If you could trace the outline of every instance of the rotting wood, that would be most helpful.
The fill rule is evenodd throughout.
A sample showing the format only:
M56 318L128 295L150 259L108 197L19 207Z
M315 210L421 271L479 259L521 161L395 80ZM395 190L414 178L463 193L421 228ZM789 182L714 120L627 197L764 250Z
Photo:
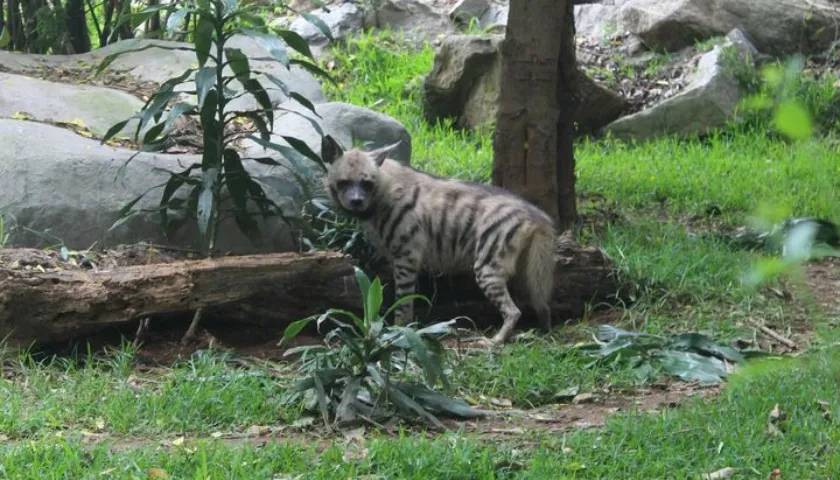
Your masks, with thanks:
M359 309L360 301L350 258L334 252L306 254L289 253L223 257L199 260L166 259L165 263L113 266L101 270L80 268L62 269L59 260L36 250L0 250L0 334L17 344L62 342L94 333L104 328L152 318L155 323L173 318L172 313L187 322L199 307L207 318L227 322L276 327L329 308ZM599 248L581 246L567 240L558 242L553 311L555 327L567 320L580 318L587 305L607 301L616 290L612 263ZM422 278L418 291L434 299L433 310L418 308L419 320L468 317L480 327L499 327L498 312L486 300L471 277ZM386 269L371 274L379 275L388 286L393 283ZM523 311L523 326L530 325L528 308ZM20 269L21 261L28 267Z

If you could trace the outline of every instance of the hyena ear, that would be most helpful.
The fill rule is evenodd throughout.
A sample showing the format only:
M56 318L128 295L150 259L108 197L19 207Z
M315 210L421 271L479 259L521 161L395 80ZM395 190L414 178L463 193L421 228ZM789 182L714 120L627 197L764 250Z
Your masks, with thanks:
M388 156L394 152L402 143L401 139L395 143L391 144L369 152L368 153L377 165L381 165Z
M328 135L322 137L321 150L322 161L327 164L331 164L345 153L342 148L335 139Z

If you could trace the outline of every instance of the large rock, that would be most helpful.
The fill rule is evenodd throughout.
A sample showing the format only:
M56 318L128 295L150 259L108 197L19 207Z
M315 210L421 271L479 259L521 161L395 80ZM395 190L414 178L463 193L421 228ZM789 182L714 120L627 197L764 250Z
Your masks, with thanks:
M435 8L428 2L420 0L382 0L376 9L372 12L373 18L367 21L379 28L386 28L404 33L407 38L417 41L436 41L454 32L455 28L446 13Z
M302 140L316 153L320 153L321 136L311 123L302 119L301 114L317 121L324 134L332 135L345 149L360 145L366 148L375 148L395 143L399 141L402 145L394 151L393 159L409 163L411 155L411 138L405 127L393 118L366 108L339 102L328 102L315 105L319 118L315 117L312 112L296 103L283 104L284 110L277 112L272 138L272 142L289 146L282 136L290 136ZM276 152L264 148L250 140L246 145L246 155L254 157L263 156L270 156L283 163L287 160L280 158Z
M43 122L58 123L73 123L80 127L86 128L100 139L111 126L133 115L143 106L143 102L134 96L119 90L89 85L79 85L56 83L19 75L0 73L0 118L23 117ZM127 124L126 131L133 126Z
M704 134L715 128L723 127L730 119L742 95L741 88L728 63L725 51L731 49L738 53L743 59L753 58L757 51L740 31L735 30L729 34L724 44L715 46L713 50L700 56L697 61L697 66L684 90L678 94L637 113L620 118L606 127L605 131L618 138L631 139L645 139L667 134Z
M471 108L475 109L474 116L480 111L488 112L483 106L466 107L471 98L479 103L495 103L498 98L498 92L494 100L492 93L486 94L474 91L482 78L489 77L489 83L498 82L500 60L499 47L503 37L499 35L480 36L468 35L453 35L444 40L436 54L432 71L424 80L424 106L425 116L431 121L448 117L458 118L461 124L469 126L478 126L473 122L479 118L474 118L469 121L461 117L466 109Z
M316 9L309 13L319 18L329 27L332 37L336 40L341 40L361 30L364 25L364 12L355 2L344 2L339 5L329 7L329 12L322 8ZM328 43L328 38L315 25L300 16L291 23L290 29L303 37L311 46L322 47Z
M453 5L449 12L450 17L459 25L466 26L475 21L479 28L487 30L504 30L508 19L509 5L509 1L505 0L461 0Z
M125 204L151 187L165 182L170 177L162 169L177 171L201 159L196 155L156 155L100 145L97 141L84 138L64 129L34 122L0 119L0 142L3 146L3 153L0 157L0 204L16 225L11 239L12 245L39 246L61 243L72 249L84 249L96 244L102 246L143 241L195 248L196 230L192 225L177 232L171 242L163 236L155 213L142 214L108 232ZM268 250L287 250L293 247L293 239L288 226L277 217L262 223L264 242L258 249L230 221L222 223L217 246L224 251L245 252ZM255 164L246 166L263 185L269 198L285 206L285 215L293 215L297 212L292 200L298 191L287 172ZM160 190L154 190L134 207L155 210L159 201Z
M499 47L503 37L495 35L485 36L459 35L447 38L438 50L432 72L427 76L424 84L425 92L425 115L431 121L446 118L455 118L458 125L465 128L477 128L495 122L498 108L501 76L501 57ZM581 97L580 108L573 114L581 132L593 132L618 117L629 106L620 96L601 86L581 73L578 80Z
M619 12L619 28L637 34L650 49L674 51L692 45L697 41L724 34L737 27L753 39L756 47L763 53L778 55L800 52L810 53L825 50L837 39L837 27L840 22L840 9L834 0L810 0L805 2L796 0L625 0Z
M575 30L576 36L598 41L605 41L612 34L619 33L617 20L619 9L615 4L599 3L589 3L591 4L575 5L574 8Z
M67 55L38 55L0 51L0 69L15 73L39 75L46 70L65 69L92 73L106 56L119 52L128 52L119 56L105 71L106 75L127 75L139 82L151 82L159 84L196 66L195 53L186 49L192 47L185 43L145 39L133 39L118 42L85 54ZM315 102L324 101L324 96L320 83L308 72L296 66L288 69L278 62L269 59L268 52L250 37L238 36L231 39L228 46L241 49L248 57L251 67L270 74L287 84L289 90L298 92ZM267 92L275 104L284 102L289 99L280 89L272 88ZM236 105L238 109L254 105L251 97L243 97ZM272 83L261 77L265 87L270 87ZM185 89L193 88L186 84Z

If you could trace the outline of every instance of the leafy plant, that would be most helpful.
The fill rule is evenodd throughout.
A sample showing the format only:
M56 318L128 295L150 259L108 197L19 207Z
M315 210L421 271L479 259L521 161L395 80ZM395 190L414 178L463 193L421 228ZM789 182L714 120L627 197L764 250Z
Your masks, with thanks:
M313 197L304 203L302 210L302 221L299 229L301 233L300 244L311 250L336 250L349 255L359 261L361 265L369 265L376 257L376 252L374 248L365 238L359 226L358 221L345 215L339 213L323 198Z
M410 419L421 419L440 428L444 428L436 415L445 414L463 417L474 417L481 414L462 401L450 398L434 390L436 384L449 385L442 364L443 349L438 339L450 332L454 321L436 323L419 329L412 326L386 326L385 319L401 305L424 297L417 295L401 297L382 314L383 287L379 278L371 281L363 271L356 268L356 279L362 293L363 313L361 317L350 311L335 309L294 322L286 328L282 341L287 342L295 337L308 325L315 322L319 329L327 320L335 327L324 336L324 346L305 346L288 349L286 355L300 354L299 367L302 377L292 389L286 400L294 404L303 400L308 408L319 410L325 424L329 427L333 418L336 423L378 419L395 415ZM413 380L422 372L423 382Z
M601 325L596 334L597 343L579 347L597 358L590 366L609 364L627 364L641 380L653 379L661 373L681 378L686 381L696 381L709 384L720 383L730 372L733 364L744 362L747 356L758 354L758 352L742 352L731 347L719 344L707 336L697 333L685 333L667 337L627 331L610 325Z
M224 199L231 199L233 217L241 230L253 239L260 234L254 215L280 215L280 208L268 198L263 188L245 169L243 161L250 160L263 164L280 166L272 158L242 158L233 146L236 141L249 138L266 147L275 149L295 164L303 157L320 164L320 158L304 142L292 137L284 137L291 147L275 144L270 141L274 123L274 107L267 90L256 76L261 75L290 97L317 115L311 102L299 93L290 90L284 82L269 73L252 68L247 57L240 49L229 47L228 43L235 34L247 35L263 46L273 59L288 68L296 65L320 75L327 76L315 63L306 41L292 30L276 30L272 36L262 19L253 13L257 6L249 3L241 5L237 0L189 0L147 8L129 18L133 25L162 10L170 11L166 27L170 30L192 25L193 47L153 45L157 48L195 51L198 66L164 82L136 115L113 126L102 139L103 143L116 135L132 120L138 121L133 135L145 151L158 150L165 146L176 121L183 116L197 117L202 130L203 148L201 163L193 164L181 171L168 171L170 178L165 184L158 209L163 226L168 232L192 218L196 219L205 251L213 252ZM246 95L255 99L258 107L250 110L231 109L231 102ZM125 205L115 226L138 212L134 207L151 189ZM99 66L99 73L120 55L151 48L147 45L107 56ZM329 28L315 17L306 16L330 38ZM177 86L194 81L194 87L186 92L175 91ZM185 211L180 220L170 219L170 212ZM192 189L185 198L175 196L184 187ZM290 58L288 46L306 58ZM319 123L303 115L320 132ZM185 101L183 93L190 95L190 101ZM194 22L185 22L189 16Z

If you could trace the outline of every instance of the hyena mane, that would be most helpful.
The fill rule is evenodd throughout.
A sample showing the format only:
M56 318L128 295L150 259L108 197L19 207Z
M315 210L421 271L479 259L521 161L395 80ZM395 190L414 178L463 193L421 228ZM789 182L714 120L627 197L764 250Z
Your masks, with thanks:
M325 186L333 203L346 214L358 218L368 238L392 264L396 296L414 293L419 272L448 273L473 272L480 288L502 315L504 323L492 342L501 343L509 337L521 313L510 294L508 283L514 283L527 293L531 304L544 328L551 329L550 302L553 288L555 229L550 217L532 204L501 188L437 177L418 171L389 158L389 154L398 144L367 152L355 148L346 152L330 137L326 136L322 145L322 156L328 165ZM414 318L411 302L406 302L396 313L395 322L401 324Z

